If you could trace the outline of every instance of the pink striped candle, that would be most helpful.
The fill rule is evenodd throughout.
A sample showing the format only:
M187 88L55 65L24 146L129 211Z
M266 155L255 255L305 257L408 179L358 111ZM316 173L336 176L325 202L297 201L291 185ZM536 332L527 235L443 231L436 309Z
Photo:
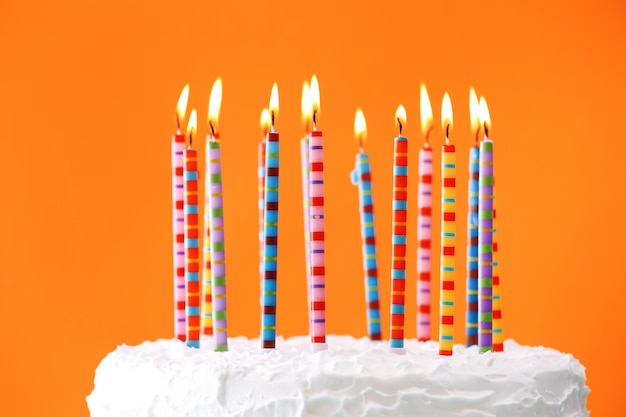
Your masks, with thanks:
M310 313L311 321L310 326L312 350L316 351L326 349L326 311L325 304L326 300L325 281L326 274L325 267L325 240L324 187L324 168L323 137L322 132L317 130L317 116L319 112L319 87L317 77L313 76L310 87L311 99L313 106L313 130L309 136L309 179L310 205L309 212L311 271L311 290Z
M173 227L173 239L174 303L174 330L176 339L186 342L185 281L184 212L184 155L186 143L185 135L181 133L180 125L185 116L190 86L186 85L183 89L179 98L176 114L177 132L172 138L172 189L173 211L172 223Z

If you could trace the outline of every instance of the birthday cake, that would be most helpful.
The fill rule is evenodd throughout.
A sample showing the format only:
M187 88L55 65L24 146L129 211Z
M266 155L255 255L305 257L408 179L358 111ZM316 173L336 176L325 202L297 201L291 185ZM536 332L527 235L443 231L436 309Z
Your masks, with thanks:
M164 339L135 346L122 345L105 357L96 370L94 391L86 399L92 417L189 417L254 416L258 417L331 416L430 416L481 417L486 416L527 417L587 417L586 401L589 390L586 386L585 368L572 356L549 348L522 346L511 340L506 341L504 352L479 354L476 347L454 345L453 356L439 356L436 342L407 341L405 355L389 352L388 344L347 336L328 336L328 350L311 354L308 336L277 340L277 350L261 351L259 341L240 337L229 339L229 352L213 352L210 341L204 340L202 349L189 349L182 341Z

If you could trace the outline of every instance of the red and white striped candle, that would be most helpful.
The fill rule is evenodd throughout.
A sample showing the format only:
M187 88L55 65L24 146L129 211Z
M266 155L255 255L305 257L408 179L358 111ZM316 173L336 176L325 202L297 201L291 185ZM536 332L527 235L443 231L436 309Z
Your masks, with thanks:
M185 116L190 86L186 85L183 89L179 98L176 114L177 132L172 138L172 189L173 211L172 223L173 227L173 267L174 277L173 281L174 311L174 330L176 339L186 342L185 282L184 211L184 155L186 143L185 135L181 133L180 126Z
M324 169L323 135L321 131L317 130L317 118L319 114L319 87L317 79L314 74L310 85L311 99L313 110L313 130L309 136L309 185L310 199L309 218L310 236L311 276L310 327L312 351L326 350L326 303L325 236Z
M417 259L417 272L418 276L417 287L417 337L419 341L426 341L431 339L431 265L432 194L433 152L429 145L429 135L432 129L433 123L432 108L425 85L422 83L420 94L420 108L422 132L425 138L424 146L419 152L418 173L419 177L418 192L418 215L417 219L418 225L417 236L418 240Z

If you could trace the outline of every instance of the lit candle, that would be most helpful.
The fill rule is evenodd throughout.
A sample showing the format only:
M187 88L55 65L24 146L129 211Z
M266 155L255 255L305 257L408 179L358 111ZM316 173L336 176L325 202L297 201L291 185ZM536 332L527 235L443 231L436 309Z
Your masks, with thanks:
M314 74L310 86L310 92L312 107L313 129L310 133L309 138L309 184L310 202L309 213L311 273L310 332L313 352L326 349L326 312L325 303L326 299L325 282L325 229L324 206L324 171L323 138L322 132L316 129L320 110L320 97L318 81Z
M439 355L452 355L454 339L454 290L455 268L455 240L456 228L455 224L456 204L456 160L455 147L449 139L453 118L452 107L449 95L445 92L442 103L442 125L446 136L445 143L442 147L442 197L441 204L442 210L441 225L440 299Z
M185 266L184 229L184 155L186 142L185 135L181 133L180 126L185 116L190 86L186 85L183 89L179 98L176 114L177 132L172 138L172 168L173 230L173 240L174 300L174 330L176 339L186 341Z
M221 149L217 127L222 94L222 83L220 77L213 84L209 102L208 121L210 129L206 139L206 164L205 195L208 200L209 212L211 275L214 336L215 351L228 351L227 330L226 285L224 234L224 219L222 193L222 180Z
M433 118L431 105L425 85L422 83L420 94L421 127L425 140L423 148L419 152L419 159L418 172L419 176L418 195L418 228L417 271L418 275L417 288L417 336L420 341L431 340L431 266L432 192L433 152L429 145L429 135L433 127Z
M468 205L467 232L467 283L466 306L466 346L478 345L478 209L479 165L479 147L480 119L478 98L473 88L470 88L470 112L471 130L474 134L475 138L475 144L470 148L469 155Z
M302 120L305 132L304 137L300 140L301 158L302 192L303 200L303 215L305 250L305 264L307 283L307 305L311 306L311 297L310 242L310 234L309 209L310 205L309 180L309 136L311 128L312 110L312 106L310 94L310 87L308 82L304 80L302 89L301 108ZM310 306L307 310L309 314L308 319L311 324L311 311Z
M492 350L493 312L492 296L493 274L493 188L494 181L493 152L493 144L488 135L488 123L486 119L486 102L481 97L480 110L482 124L484 128L484 137L480 144L480 159L478 215L479 226L478 241L479 273L479 298L478 302L479 316L479 336L478 344L480 353Z
M199 270L200 266L199 245L199 224L197 152L193 147L193 140L197 127L197 118L195 108L191 112L187 130L189 134L189 146L185 153L185 167L184 172L185 188L185 202L184 206L185 220L185 280L187 297L186 302L186 314L187 330L186 345L193 348L200 348L200 293Z
M264 198L265 203L264 218L264 229L263 233L264 245L263 251L264 255L263 270L262 305L262 349L275 349L276 329L277 283L278 225L279 167L279 135L275 128L275 121L278 115L279 101L277 84L274 83L271 93L269 107L271 118L271 128L266 137L265 183Z
M263 137L258 146L258 190L259 230L259 257L260 289L262 294L263 278L263 266L264 226L265 192L265 170L266 148L266 138L271 126L271 117L268 109L263 109L260 119L260 123L263 133Z
M355 167L351 174L352 183L358 187L363 257L363 264L365 275L365 292L367 308L367 322L368 334L371 340L382 340L381 330L377 265L372 187L371 170L369 156L363 148L367 133L366 123L363 111L359 108L356 112L354 127L356 139L359 146L359 152L356 156Z
M402 130L406 123L406 110L401 104L397 109L395 117L399 130L399 134L394 140L393 189L393 201L392 208L393 212L392 233L391 308L391 316L390 325L391 329L390 344L391 349L397 353L404 353L404 320L405 298L406 258L406 232L407 210L408 148L408 139L402 136Z

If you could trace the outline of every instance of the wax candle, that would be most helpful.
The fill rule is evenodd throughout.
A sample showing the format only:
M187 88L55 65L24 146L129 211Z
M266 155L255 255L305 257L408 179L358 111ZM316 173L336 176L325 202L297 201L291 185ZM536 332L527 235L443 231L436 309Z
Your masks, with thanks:
M419 152L418 173L419 177L418 192L418 215L417 220L418 224L417 275L418 273L417 290L417 338L421 341L430 340L431 336L431 250L432 208L432 171L433 153L429 143L429 135L432 130L433 124L432 109L425 85L422 83L420 94L421 127L425 140L423 148Z
M226 273L224 235L224 217L222 193L222 181L221 148L217 126L223 86L219 77L214 83L210 96L208 121L210 129L206 139L206 183L205 194L209 197L210 217L209 225L210 229L210 249L213 303L214 347L215 351L228 351L228 342L226 298Z
M200 266L199 245L199 224L197 152L193 147L193 138L195 134L197 123L197 118L195 109L191 112L187 130L189 134L189 146L185 153L185 167L184 172L185 188L185 202L184 206L185 222L185 260L186 308L187 335L186 340L187 347L200 348L200 289L199 270Z
M493 262L492 267L493 281L493 285L492 289L493 293L493 352L502 352L504 345L503 346L504 340L502 324L501 298L500 295L500 279L499 270L497 234L495 201L494 200L493 221Z
M186 342L186 323L185 280L184 215L184 155L186 143L185 135L181 133L180 126L185 116L190 86L186 85L183 89L179 98L176 114L177 132L172 138L172 184L173 216L172 220L173 230L173 247L174 293L174 330L176 339Z
M326 325L325 256L324 171L324 153L322 132L317 129L320 106L320 98L318 81L314 74L311 81L310 87L313 121L313 128L309 136L309 184L310 202L309 213L311 273L310 331L313 352L326 349Z
M479 141L480 124L479 105L477 96L473 88L470 88L470 111L471 131L475 133L475 144L470 148L469 155L468 205L467 230L467 270L466 317L466 346L478 345L478 209L479 165L479 149L478 145Z
M264 236L264 249L262 305L262 349L275 349L276 329L277 287L278 245L279 163L280 158L279 135L275 128L275 121L278 115L278 91L276 82L272 87L269 109L271 116L271 129L266 136L265 185Z
M478 345L480 353L492 350L493 312L492 296L493 274L493 188L494 181L493 152L493 143L488 136L488 123L485 116L486 108L486 102L481 97L481 122L484 127L484 137L480 144L479 201L479 214L478 252L479 264L479 298L478 302L479 316L479 336Z
M391 326L390 347L398 353L404 353L404 325L405 293L406 263L406 232L407 210L408 148L408 139L402 136L402 130L406 123L406 111L401 104L397 109L395 117L399 130L399 134L394 140L393 189L393 201L392 208L393 212L392 231L391 310L390 328Z
M263 276L263 257L264 235L264 223L265 201L265 181L266 137L270 129L271 121L271 117L268 109L263 109L260 119L260 123L263 134L262 140L259 142L258 149L258 186L259 236L259 257L260 291L262 294Z
M456 158L455 147L450 140L450 134L453 119L451 102L448 94L445 92L442 103L442 123L446 136L445 143L442 147L442 158L441 227L440 290L439 355L452 355L454 339L454 287L455 271L456 205Z
M307 306L311 306L311 291L310 232L309 209L310 205L309 180L309 137L312 114L312 106L310 94L310 87L308 81L304 81L302 90L301 107L302 120L305 132L304 137L300 140L301 160L302 192L303 202L303 216L305 251L305 263L307 291ZM311 309L307 307L309 324L311 322Z
M358 108L355 118L355 135L359 147L359 151L356 156L355 167L351 174L352 183L358 187L363 259L363 263L365 279L365 292L367 309L366 313L368 334L371 340L382 340L381 330L376 249L371 171L369 156L364 149L364 144L367 132L365 118L362 110Z

